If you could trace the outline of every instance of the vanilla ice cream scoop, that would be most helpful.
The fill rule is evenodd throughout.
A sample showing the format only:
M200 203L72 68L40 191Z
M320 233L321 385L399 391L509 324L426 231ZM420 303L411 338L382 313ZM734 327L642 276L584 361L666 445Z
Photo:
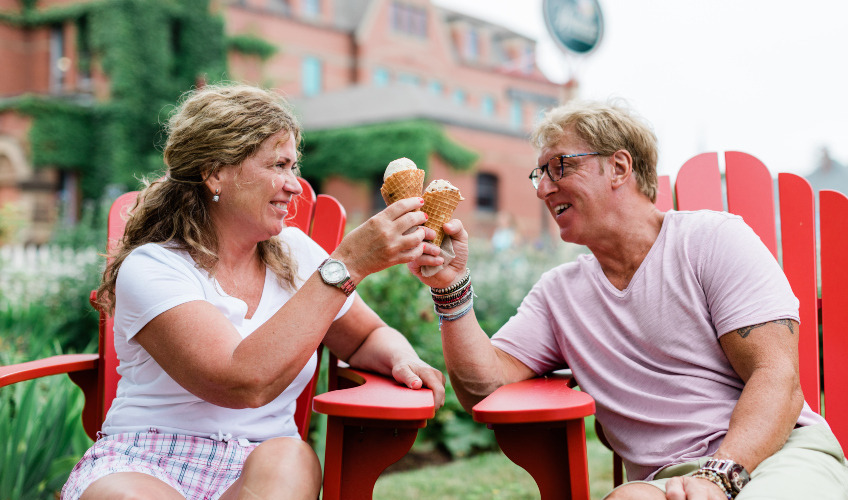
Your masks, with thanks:
M393 174L400 171L407 170L412 170L417 169L416 164L411 160L407 158L403 157L390 162L385 171L384 176L384 182Z
M436 237L433 239L433 243L440 247L445 236L443 227L445 223L451 220L453 213L459 202L464 199L461 194L458 188L452 185L449 181L442 179L437 179L430 182L423 194L424 204L421 210L428 214L428 218L424 225L432 229L436 232Z
M392 161L387 167L384 174L384 180L381 189L381 194L387 206L401 199L413 197L420 197L422 193L425 171L417 168L416 164L411 160L404 157Z
M442 179L436 179L431 182L427 187L425 191L426 193L445 190L454 190L458 191L458 188L452 185L449 181Z

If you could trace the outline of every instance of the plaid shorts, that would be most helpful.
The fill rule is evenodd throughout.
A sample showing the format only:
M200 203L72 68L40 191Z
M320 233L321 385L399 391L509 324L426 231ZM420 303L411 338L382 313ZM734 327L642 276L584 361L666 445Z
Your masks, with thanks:
M243 447L235 439L225 442L194 436L171 434L161 434L154 428L149 432L102 435L86 453L72 471L62 490L62 499L75 500L96 480L113 473L124 472L135 472L147 474L157 478L169 485L189 500L213 500L218 498L239 478L245 459L259 443L251 443Z

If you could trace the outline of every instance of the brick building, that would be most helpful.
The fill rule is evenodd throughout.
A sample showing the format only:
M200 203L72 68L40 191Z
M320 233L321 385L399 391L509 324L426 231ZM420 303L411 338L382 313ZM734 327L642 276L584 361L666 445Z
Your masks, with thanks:
M280 90L291 100L304 125L306 142L314 132L417 120L435 124L450 141L477 155L469 169L456 169L436 153L425 158L428 178L447 178L460 188L466 199L457 212L475 236L489 237L498 212L510 212L524 236L532 239L553 230L527 179L536 155L527 142L527 132L540 112L569 98L571 87L550 82L535 65L535 41L498 25L438 7L427 0L232 0L207 2L206 7L221 21L226 53L225 79L244 81ZM71 220L79 202L79 185L93 174L85 167L53 167L48 160L34 161L32 130L34 117L2 104L30 94L59 97L80 106L110 101L117 94L102 51L92 50L86 41L87 19L84 6L104 3L75 0L0 1L0 206L11 201L22 209L28 222L22 240L44 242L57 218L57 206L64 202ZM354 224L383 207L378 194L379 179L335 174L320 179L320 190L337 196L348 209L349 218ZM236 42L247 40L274 49L264 54ZM186 26L185 21L171 25L171 34ZM319 167L308 163L306 174ZM181 50L175 41L172 50Z

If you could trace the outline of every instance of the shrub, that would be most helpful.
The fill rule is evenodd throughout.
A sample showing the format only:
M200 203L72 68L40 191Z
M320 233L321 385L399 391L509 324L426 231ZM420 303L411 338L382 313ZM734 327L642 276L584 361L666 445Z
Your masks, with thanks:
M476 295L474 304L475 314L482 328L491 336L514 314L523 298L543 273L557 265L574 259L583 248L573 245L559 245L556 249L521 246L497 252L484 240L471 241L471 254L468 266L472 271L472 281ZM359 285L358 290L363 299L390 325L404 334L424 361L445 373L445 367L438 323L428 289L403 266L395 266L370 276ZM445 405L420 433L419 446L436 446L456 457L466 456L480 450L494 449L495 445L494 434L485 427L474 422L471 417L461 406L448 379Z

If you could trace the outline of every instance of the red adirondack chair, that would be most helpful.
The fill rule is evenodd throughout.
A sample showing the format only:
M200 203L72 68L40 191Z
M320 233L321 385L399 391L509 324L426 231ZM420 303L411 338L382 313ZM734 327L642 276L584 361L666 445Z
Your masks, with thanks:
M728 211L741 216L755 231L776 258L780 258L785 273L800 304L799 356L801 385L807 402L813 410L824 415L844 449L848 447L848 398L844 397L848 382L848 336L843 332L848 331L848 236L844 220L848 210L848 197L836 191L821 190L817 214L812 187L804 178L794 174L779 173L779 223L776 216L774 180L765 165L753 156L739 152L725 152L726 187L724 191L716 152L701 154L686 162L678 174L675 184L676 205L679 210L711 209ZM539 487L542 499L589 499L589 493L583 417L594 412L594 403L589 396L570 389L568 377L549 377L503 386L473 408L474 420L491 426L504 453L533 476ZM662 211L673 208L669 178L662 177L657 204ZM614 468L615 484L621 484L623 477L620 460L616 459ZM821 298L818 291L817 257L821 267ZM822 329L822 353L819 349L819 317ZM817 245L816 232L818 222L820 240Z
M330 392L315 397L314 404L315 410L328 416L328 429L326 438L323 499L371 499L376 479L384 469L404 456L412 446L419 428L423 428L436 411L430 389L410 390L380 375L337 366L337 360L331 354L329 374ZM119 376L116 370L118 363L113 341L113 319L101 312L99 348L98 354L61 355L14 365L0 367L0 387L46 376L66 373L83 390L85 401L82 417L84 429L93 440L115 396ZM346 218L344 209L338 201L327 195L316 195L307 181L300 179L304 192L295 202L293 219L290 223L308 234L328 252L332 252L342 239ZM124 232L126 211L133 208L138 192L121 195L112 205L108 221L108 250L112 250ZM319 362L315 375L298 399L295 417L301 436L305 439L308 431L315 390L321 363ZM97 295L92 291L92 303Z

